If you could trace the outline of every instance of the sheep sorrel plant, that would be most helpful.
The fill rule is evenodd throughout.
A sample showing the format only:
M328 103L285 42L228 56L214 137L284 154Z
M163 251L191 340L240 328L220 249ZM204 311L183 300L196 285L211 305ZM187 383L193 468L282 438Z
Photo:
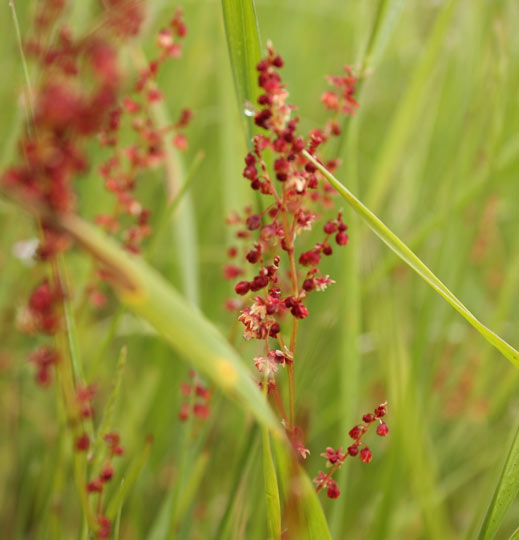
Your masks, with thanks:
M238 281L233 289L240 296L250 295L250 300L240 311L239 320L244 327L243 337L247 340L254 339L262 342L265 351L253 359L260 376L259 386L264 385L294 447L303 459L311 452L305 447L303 430L296 424L295 383L296 348L299 322L310 315L304 301L310 293L323 291L335 281L318 269L322 257L333 255L333 246L346 246L348 242L347 226L343 221L341 211L322 225L322 240L307 250L296 250L296 242L323 219L320 214L334 207L332 196L334 191L315 165L302 154L305 149L313 155L332 137L340 135L339 115L353 115L358 105L354 98L356 81L349 66L345 67L345 76L330 76L329 81L335 90L323 93L321 102L335 114L322 129L312 130L306 139L297 134L298 117L291 118L292 106L287 104L288 93L278 74L285 61L268 45L268 55L257 64L258 82L263 92L257 100L261 108L254 116L254 123L269 135L257 134L253 140L253 150L246 155L243 177L250 181L250 187L267 198L260 213L254 213L248 206L243 217L234 214L227 222L239 227L235 236L245 244L243 260L255 269L253 279ZM375 409L375 413L362 417L366 424L355 426L349 433L354 442L345 455L328 447L325 455L332 470L326 475L322 473L315 479L317 492L327 486L329 498L337 498L340 492L331 476L341 465L347 456L355 457L358 453L363 463L369 463L373 457L367 445L359 452L362 438L370 423L385 416L387 407L385 403ZM279 368L286 368L288 383L288 399L287 414L275 379ZM225 276L230 279L245 274L245 268L230 263L224 269ZM387 425L381 421L377 434L384 436L388 433ZM232 261L238 257L238 248L230 247L228 254ZM338 163L334 160L327 163L327 168L332 171ZM272 171L267 167L267 162L272 162ZM288 335L286 345L282 334Z
M5 0L0 3L0 305L0 538L36 540L108 538L114 540L369 540L422 539L512 540L518 537L519 448L517 394L519 354L515 347L518 307L517 119L518 7L514 0L478 3L467 0L340 2L97 0Z

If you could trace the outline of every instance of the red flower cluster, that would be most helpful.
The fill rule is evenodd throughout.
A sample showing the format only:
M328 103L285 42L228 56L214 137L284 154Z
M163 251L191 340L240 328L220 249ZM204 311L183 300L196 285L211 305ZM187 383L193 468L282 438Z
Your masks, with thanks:
M51 367L57 363L59 358L57 353L54 349L47 347L40 347L30 356L29 360L35 364L36 368L36 380L40 385L44 386L49 384L51 380Z
M249 182L252 189L263 195L262 210L257 212L247 207L243 216L235 214L228 219L228 223L237 227L236 238L244 244L242 249L233 246L228 250L229 262L224 268L224 278L231 280L240 279L233 289L241 298L253 293L247 298L227 302L227 308L240 310L239 320L244 326L243 337L248 340L256 339L264 342L265 353L253 359L258 370L268 381L268 392L278 408L294 446L304 458L308 452L303 443L302 431L295 423L294 415L293 370L298 321L308 317L309 312L305 302L311 291L322 291L334 281L318 269L322 256L329 256L333 253L332 242L339 247L348 244L347 226L343 221L341 212L323 224L324 238L310 249L296 254L296 243L321 217L321 212L333 206L331 196L332 188L312 163L305 158L303 149L314 155L327 140L341 132L336 121L329 121L323 130L313 130L305 137L298 133L299 117L292 118L293 106L287 104L288 93L279 73L284 61L269 44L267 56L257 66L259 87L263 90L258 99L259 109L254 116L255 125L267 133L256 135L253 140L253 150L246 155L243 176ZM286 366L289 379L289 418L286 417L274 378L279 366ZM288 322L292 327L289 347L284 344L283 334L286 330L286 315L290 315ZM280 348L271 346L269 338L275 339ZM349 79L351 99L355 83ZM247 267L252 268L251 277L246 279ZM344 108L340 107L335 113L345 113ZM341 80L341 89L347 83ZM333 168L336 162L327 164Z
M178 414L179 419L184 422L189 418L191 414L200 420L207 420L210 415L210 407L211 391L200 382L195 371L190 371L189 376L193 382L186 383L182 383L181 387L181 391L184 398L184 401Z
M379 424L376 431L379 436L386 436L389 431L387 425L381 420L387 414L387 402L376 407L373 414L369 413L363 416L363 424L359 424L355 426L349 431L349 436L354 440L353 444L348 447L346 452L342 452L343 448L341 447L335 450L331 447L326 447L326 452L320 455L327 459L327 466L331 470L326 474L320 470L314 481L317 485L316 490L318 493L322 488L327 488L327 495L331 498L337 498L341 494L332 476L341 466L348 456L353 457L359 456L360 460L365 463L371 462L372 458L372 452L361 440L369 428L371 424L378 420Z
M103 491L104 485L112 479L114 472L112 465L112 461L113 457L122 455L124 451L120 444L120 437L118 433L114 432L113 433L109 433L104 436L104 440L108 445L108 458L103 466L99 475L92 480L87 485L87 491L90 493L100 493Z
M28 328L50 335L52 335L58 330L60 321L59 312L59 305L62 299L63 292L59 288L51 286L48 280L46 280L34 289L29 299L28 308L31 320L28 326Z
M156 83L160 67L170 58L178 58L181 54L182 48L179 40L185 36L187 31L182 18L182 10L178 9L170 24L170 28L160 30L157 42L160 52L157 58L149 62L146 68L140 74L134 93L123 98L120 104L111 110L100 137L101 145L113 148L112 156L99 168L107 190L117 198L117 206L112 214L103 214L96 217L96 222L112 234L119 232L124 245L130 252L139 253L142 240L151 234L151 228L149 224L150 211L144 208L135 195L138 178L146 171L162 165L165 159L166 137L173 133L170 143L182 150L187 149L187 140L183 131L187 126L192 115L189 109L182 110L179 119L173 126L159 127L156 123L151 107L163 98ZM127 117L134 139L130 144L119 145L120 139L119 134L124 117ZM121 219L125 215L132 225L123 226Z

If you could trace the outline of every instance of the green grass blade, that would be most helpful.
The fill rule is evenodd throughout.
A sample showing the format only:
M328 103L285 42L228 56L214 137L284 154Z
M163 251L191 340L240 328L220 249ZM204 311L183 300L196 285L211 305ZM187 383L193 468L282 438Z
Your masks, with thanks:
M221 333L195 308L188 304L180 294L156 272L143 261L128 254L97 228L74 216L62 216L60 225L96 256L110 272L113 277L113 284L122 302L152 325L170 344L177 352L203 373L228 396L239 402L244 408L248 410L262 423L278 434L282 433L279 423L239 357Z
M515 530L510 537L509 540L519 540L519 528Z
M239 109L243 114L247 101L255 105L259 94L256 67L261 57L259 34L253 0L222 0L223 15L228 46ZM251 118L243 115L246 119L249 138L252 139L253 125Z
M178 503L175 507L171 522L170 530L173 535L182 522L185 517L187 511L192 503L199 488L209 461L209 454L205 452L198 456L198 458L192 466L191 475L179 498Z
M320 163L311 155L307 151L303 151L304 155L315 165L331 184L347 202L364 220L376 235L455 309L492 345L504 355L514 366L519 367L519 352L500 337L480 322L462 303L409 248L400 238L396 235L374 214L359 200Z
M284 446L274 439L273 444L278 465L280 482L282 489L289 533L289 537L307 540L331 540L331 537L325 515L314 487L307 474L299 464L296 457Z
M117 490L110 501L107 508L106 514L109 519L114 519L121 508L130 490L135 483L148 459L151 449L152 443L152 439L150 436L147 440L143 449L130 466L130 467L125 477L121 482Z
M279 493L277 477L272 454L270 444L269 434L267 428L262 428L263 456L264 482L266 502L268 528L269 530L269 538L280 540L281 536L281 517Z
M491 502L479 534L478 540L489 540L495 537L508 509L516 497L519 490L519 429L518 427L513 441L504 467L497 485ZM513 538L517 537L517 530L512 537Z
M376 212L391 186L391 180L415 121L426 96L427 83L430 79L436 65L441 62L440 57L445 41L445 36L459 0L450 0L443 5L428 39L426 48L421 59L414 72L389 130L385 138L385 142L376 165L374 173L369 185L369 190L366 196L367 202Z

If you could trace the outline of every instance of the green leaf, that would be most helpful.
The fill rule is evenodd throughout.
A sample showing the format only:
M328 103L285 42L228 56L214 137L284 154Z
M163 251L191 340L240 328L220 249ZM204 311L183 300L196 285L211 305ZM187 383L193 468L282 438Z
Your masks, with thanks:
M123 304L149 322L170 344L177 352L207 377L229 397L238 402L255 416L257 420L278 435L284 434L270 407L252 379L249 371L221 333L195 308L191 305L160 275L141 259L127 253L97 228L72 215L62 215L60 219L60 225L98 258L110 276L111 281Z
M514 366L519 367L519 352L500 337L480 322L462 303L411 250L398 236L394 233L317 160L305 150L303 154L312 162L353 209L363 219L376 235L455 309L492 345L504 355Z
M507 511L519 492L519 427L510 448L506 462L497 485L491 502L477 540L489 540L494 538L500 527ZM516 531L510 539L519 537L519 531Z
M259 34L253 0L222 0L222 4L226 35L238 102L239 109L244 119L246 117L244 113L247 103L256 104L259 93L256 68L261 56ZM247 129L250 141L253 133L253 122L247 117Z

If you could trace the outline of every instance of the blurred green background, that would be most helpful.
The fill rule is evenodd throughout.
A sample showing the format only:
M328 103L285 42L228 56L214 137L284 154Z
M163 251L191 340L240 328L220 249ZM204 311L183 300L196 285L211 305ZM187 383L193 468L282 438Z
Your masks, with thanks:
M375 457L370 465L348 460L341 471L339 500L321 498L335 538L370 539L473 538L479 529L517 424L519 379L516 370L417 277L406 268L345 208L352 243L322 266L337 283L309 300L310 317L302 322L296 369L297 403L311 453L305 466L312 477L324 466L324 447L348 446L347 430L378 403L388 400L390 436L368 442ZM512 344L517 344L519 261L518 165L519 3L514 0L479 1L393 0L379 32L359 99L360 106L339 153L343 163L336 175L382 218L480 319ZM140 451L148 434L155 436L151 456L122 510L120 539L156 539L158 517L166 501L184 500L176 516L177 538L213 539L230 499L235 498L225 538L266 539L260 441L250 419L215 392L211 419L207 424L181 423L177 417L182 399L179 388L189 369L145 324L118 309L115 298L101 312L82 311L79 303L91 263L78 249L66 256L78 313L79 338L87 379L99 384L98 408L106 403L121 346L128 346L128 362L115 422L127 452L118 467L119 475ZM235 318L222 308L233 287L222 279L222 265L233 238L224 221L230 211L255 202L241 173L246 148L241 112L235 96L219 1L149 2L150 16L143 37L133 44L154 55L154 35L182 4L189 30L183 58L165 65L159 80L172 119L186 106L195 111L184 161L187 171L201 150L204 155L182 209L151 261L226 334L230 334ZM70 471L70 447L57 421L55 391L37 388L27 357L38 341L17 331L16 314L42 276L41 267L28 267L13 255L13 244L36 236L32 221L8 204L0 202L0 528L5 538L76 538L79 510ZM374 22L378 1L257 0L256 5L263 46L269 38L285 60L283 75L305 131L323 124L326 116L319 100L329 74L340 73L344 64L360 65ZM0 64L3 77L0 87L0 165L12 162L24 115L20 107L23 73L7 1L0 8ZM92 143L92 170L77 182L81 213L90 219L112 203L94 166L102 162L102 152ZM164 208L164 188L161 170L141 179L140 190L156 220ZM96 2L83 0L72 8L71 26L85 29L96 10ZM497 538L507 538L519 524L519 504L514 503ZM29 15L36 2L16 2L22 33L29 31ZM236 340L244 361L251 364L255 346Z

